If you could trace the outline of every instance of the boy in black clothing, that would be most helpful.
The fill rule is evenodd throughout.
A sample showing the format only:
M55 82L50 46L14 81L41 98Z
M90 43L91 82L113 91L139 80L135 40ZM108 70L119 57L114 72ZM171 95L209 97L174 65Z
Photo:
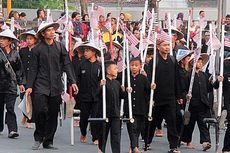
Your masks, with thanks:
M120 153L120 149L121 131L120 110L120 100L122 96L124 94L121 87L120 83L116 80L118 72L118 68L115 62L109 60L106 64L106 80L101 80L100 86L102 87L104 84L106 87L106 117L108 118L109 122L103 122L102 125L103 127L101 128L102 130L99 136L99 153L105 153L106 144L108 135L110 130L111 137L110 135L112 153ZM100 88L100 99L102 99L102 88ZM101 105L99 110L99 113L101 113L102 107Z
M131 143L131 151L129 152L135 153L139 153L138 146L138 140L140 133L144 127L145 115L147 114L148 98L147 98L150 93L150 84L146 75L140 74L141 66L141 60L138 58L133 58L130 62L131 75L130 78L131 86L132 90L128 90L126 91L131 92L132 102L132 109L134 121L134 123L130 123L130 122L127 123L127 127ZM125 98L125 115L129 116L128 113L128 100L129 99Z
M80 140L82 143L86 143L87 139L86 134L87 134L87 130L89 115L93 118L97 117L98 105L98 101L96 93L99 87L101 78L101 66L99 62L97 60L97 56L100 56L100 49L98 49L95 45L91 43L86 43L88 44L83 44L78 47L77 49L82 50L84 51L84 55L85 59L80 64L76 73L76 80L78 80L79 90L78 96L80 104L80 111L81 109L80 116L80 125L81 135ZM98 124L96 123L91 123L91 131L93 144L97 145L98 143Z
M197 122L199 130L200 130L200 143L202 144L203 150L204 151L205 151L211 148L211 143L209 130L206 124L203 122L204 118L210 117L210 105L208 101L208 92L212 92L213 88L217 89L219 86L219 82L224 78L219 76L215 83L212 84L208 76L205 72L202 72L202 68L205 63L205 56L209 56L206 54L204 54L200 56L196 65L196 71L193 84L192 95L187 95L187 98L191 99L189 109L189 110L191 114L189 125L185 126L182 138L182 141L187 143L187 144L191 143L192 139L192 135L194 128L196 122Z

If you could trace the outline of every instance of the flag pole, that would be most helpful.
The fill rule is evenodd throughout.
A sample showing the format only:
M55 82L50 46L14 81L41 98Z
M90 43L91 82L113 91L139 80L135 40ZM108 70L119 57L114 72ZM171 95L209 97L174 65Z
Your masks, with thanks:
M195 75L196 65L198 60L200 56L200 48L198 48L194 53L194 60L192 72L189 86L188 95L188 96L192 96L192 92L193 86ZM187 99L185 108L184 121L184 125L188 125L190 120L191 113L189 111L190 99Z
M156 63L156 54L157 50L156 47L157 49L156 44L157 36L157 32L154 32L154 45L153 60L153 65L152 76L152 80L151 84L155 84L155 79ZM150 103L149 107L148 120L151 121L152 121L152 109L154 105L154 101L153 98L154 94L154 90L152 89L151 88L150 99Z
M152 18L150 22L150 25L147 38L147 44L145 48L143 58L141 59L142 61L142 69L140 70L144 70L145 61L146 55L147 57L147 53L150 37L150 36L152 32L154 20L154 7L152 10Z
M171 25L171 15L169 12L167 16L168 16L168 22L169 28L168 26L169 30L168 28L170 40L170 55L173 55L172 40L172 36Z
M128 44L128 40L126 40L126 50L127 48L126 52L126 56L127 70L127 79L128 89L132 88L131 87L130 76L130 66L129 61L130 63L129 59L129 55ZM129 119L130 123L134 123L133 115L132 110L132 99L131 94L132 93L128 92L128 100L129 114Z
M220 76L223 76L224 66L224 37L225 29L225 25L222 25L221 32L222 30L221 35L221 43L220 58ZM221 116L222 100L223 87L223 83L222 80L219 84L218 97L218 111L217 116L219 117Z
M123 47L122 60L123 64L121 65L123 65L122 72L122 79L121 86L124 87L125 87L125 67L124 69L125 63L125 59L126 51L125 53L126 46L126 42L125 44L126 40L126 32L124 32L124 40ZM120 114L121 119L122 118L124 114L124 99L121 99L121 103Z
M141 57L142 60L143 58L143 40L145 35L146 23L146 18L148 6L148 0L146 0L145 3L144 14L142 24L141 33L140 38L139 49Z
M95 43L94 32L94 27L91 27L92 43L94 44ZM91 14L92 15L93 13L94 3L92 3ZM91 17L92 17L93 16L91 16Z
M187 48L189 48L190 36L191 20L191 10L189 10L188 22L187 29Z

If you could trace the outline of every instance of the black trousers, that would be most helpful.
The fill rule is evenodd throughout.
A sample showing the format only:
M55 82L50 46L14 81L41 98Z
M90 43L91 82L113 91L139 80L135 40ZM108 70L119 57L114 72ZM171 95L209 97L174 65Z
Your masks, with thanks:
M141 131L144 129L145 125L144 127L145 121L145 116L143 115L133 115L134 121L134 123L132 123L128 122L127 124L127 128L130 140L130 145L132 150L136 147L140 146L139 145L139 138Z
M34 137L35 141L38 141L43 142L43 146L50 145L48 144L53 144L53 140L57 127L58 119L57 119L61 101L61 95L55 96L53 97L42 94L37 94L36 92L33 96L33 109L35 124L36 130L35 128Z
M153 119L151 123L150 122L149 135L146 141L147 141L148 144L151 144L152 140L154 136L154 131L156 131L151 129L155 129L157 125L157 121L159 121L159 117L163 116L167 124L167 136L169 143L170 150L171 149L177 148L178 143L179 139L176 128L176 107L174 103L176 102L172 101L172 104L165 105L159 106L154 106L153 111Z
M227 129L225 134L224 141L224 145L222 150L223 152L226 151L230 151L230 120L228 119Z
M0 131L3 131L4 125L3 120L4 122L4 107L6 104L6 111L7 109L6 116L6 121L8 128L8 129L9 134L12 130L13 131L17 132L18 131L16 115L14 109L17 96L16 94L0 93Z
M84 136L86 136L87 132L88 121L89 117L95 118L99 117L98 112L98 103L96 102L81 102L80 109L81 110L80 115L80 126L81 134ZM99 124L97 123L90 123L91 127L92 141L98 140L99 136L99 132L97 131L100 131L99 126Z
M196 122L197 122L200 133L200 144L202 144L204 142L211 142L210 137L210 135L209 130L207 126L203 121L204 118L210 117L210 113L209 109L205 109L207 110L199 111L191 111L191 115L189 124L185 126L184 127L183 134L181 140L182 141L188 143L192 141L192 136Z
M120 153L121 149L120 147L121 135L121 122L120 118L109 118L109 122L107 123L105 122L101 123L100 129L102 129L99 136L99 149L104 153L105 153L106 144L109 132L110 130L110 137L112 153Z
M184 113L184 109L183 109L182 105L178 105L177 103L176 108L176 124L177 132L180 138L183 132L184 122L183 117Z

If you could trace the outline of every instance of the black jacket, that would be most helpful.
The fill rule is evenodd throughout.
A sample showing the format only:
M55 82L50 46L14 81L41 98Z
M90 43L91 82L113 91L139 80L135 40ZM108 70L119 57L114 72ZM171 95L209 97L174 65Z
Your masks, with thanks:
M210 80L209 82L209 76L204 72L200 71L197 73L195 73L194 81L192 91L192 98L190 102L189 110L194 111L201 110L206 108L210 108L211 105L208 100L208 93L213 91L213 88L218 89L219 85L219 83L217 80L216 82L212 84ZM190 81L191 76L191 72L188 78L189 78ZM188 90L189 88L189 84L187 88Z
M30 60L32 56L32 52L28 50L30 49L27 47L23 47L25 48L20 49L19 53L23 66L26 78L27 80L28 78L28 74L30 67Z
M11 71L7 71L5 67L5 65L7 62L7 61L4 56L2 52L4 50L0 51L0 88L0 93L5 93L16 94L17 92L17 84L20 85L26 83L25 80L23 73L23 68L20 57L17 51L16 50L12 50L8 55L5 51L5 54L13 69L15 74L16 74L16 80L15 80L11 77L12 75L11 69L8 69Z
M155 78L156 88L154 92L154 97L155 105L165 105L170 104L175 105L176 103L176 99L181 99L182 97L180 86L180 77L178 67L178 65L174 56L172 56L168 55L167 60L164 60L158 52L156 59L156 71ZM150 74L152 74L153 65L151 60L150 62L150 70L151 70Z
M64 45L59 42L55 41L52 45L48 45L44 40L41 40L32 50L32 57L30 62L31 66L29 71L28 76L27 88L33 88L33 92L36 93L44 94L48 96L55 96L59 95L63 91L63 87L61 79L63 70L65 72L66 72L68 79L70 82L70 84L76 83L70 61L68 54L68 53L65 48Z
M148 102L150 91L150 84L147 77L141 74L138 74L138 75L134 77L132 74L130 77L130 79L132 90L131 96L132 100L132 109L133 115L146 115L147 111ZM125 102L124 109L125 115L128 115L128 96L125 96Z
M184 101L185 103L186 101L186 96L188 92L187 86L188 87L190 82L189 82L188 78L189 74L189 71L188 71L183 68L179 66L179 67L178 71L179 69L180 83L180 88L182 96L182 98Z
M76 73L76 77L78 81L78 83L79 91L78 96L81 102L94 102L98 101L98 98L96 92L97 91L99 87L99 83L101 79L101 66L99 62L97 61L96 61L92 63L88 60L83 60L80 65Z
M109 117L120 117L120 109L121 97L122 99L125 95L125 92L122 91L121 86L119 82L120 81L115 80L111 80L107 78L106 79L106 116ZM100 87L98 94L98 96L100 100L100 104L98 112L102 117L103 104L102 106L102 87Z

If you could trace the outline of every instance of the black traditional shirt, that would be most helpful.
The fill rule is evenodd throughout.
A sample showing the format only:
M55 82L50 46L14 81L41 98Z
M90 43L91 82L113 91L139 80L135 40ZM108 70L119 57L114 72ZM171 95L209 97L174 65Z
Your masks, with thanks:
M96 92L97 91L99 87L99 83L101 79L101 66L99 62L98 61L92 62L91 62L88 60L83 60L80 65L77 71L76 76L76 77L78 81L79 91L78 96L81 102L94 102L98 101L98 98Z
M0 93L5 93L16 94L17 92L17 84L20 85L26 83L25 80L23 73L23 68L20 57L17 51L15 50L13 50L8 54L4 51L5 54L13 69L13 71L9 67L8 71L5 66L5 65L7 62L3 53L1 52L4 50L0 51L0 81ZM13 75L16 74L16 80L13 79L12 75Z
M55 41L52 45L48 45L44 40L41 40L32 50L32 57L30 62L31 64L30 70L29 70L27 86L29 88L33 88L33 92L35 93L44 94L49 96L55 96L59 95L63 91L63 87L61 79L62 73L63 71L66 72L68 79L70 82L70 84L76 83L68 54L68 53L65 48L64 45L59 42Z

